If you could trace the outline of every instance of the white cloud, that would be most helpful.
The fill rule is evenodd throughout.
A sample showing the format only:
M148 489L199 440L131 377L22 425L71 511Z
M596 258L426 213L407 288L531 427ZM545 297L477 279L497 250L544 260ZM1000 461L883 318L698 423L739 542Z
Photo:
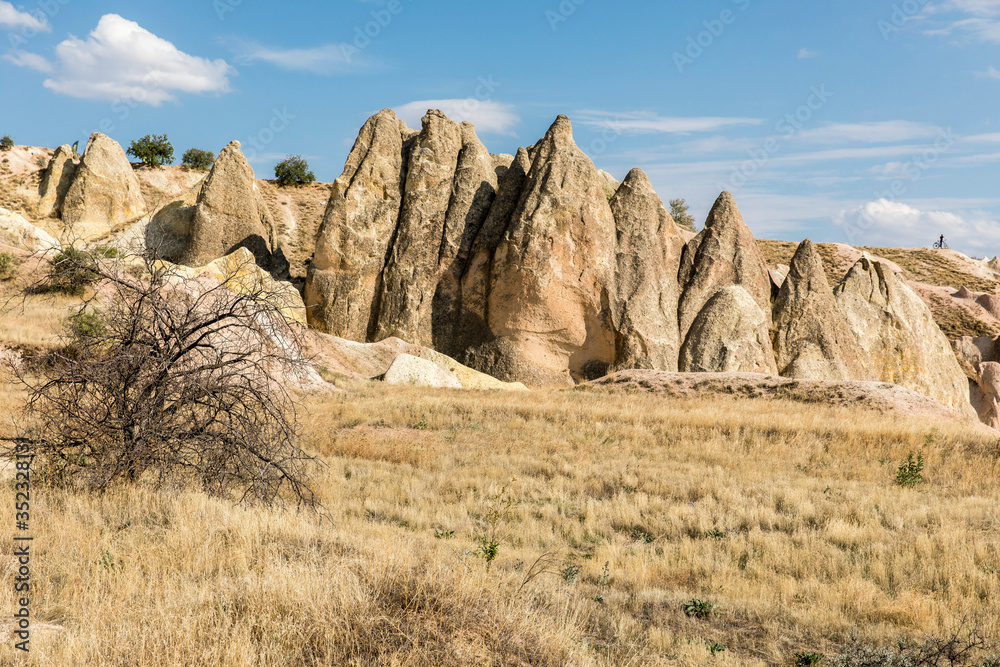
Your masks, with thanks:
M807 48L801 48L796 56L800 59L805 59L816 58L822 55L818 52Z
M367 64L362 60L353 46L345 44L331 44L313 48L285 49L270 47L254 42L238 42L236 48L236 63L244 63L265 62L283 69L311 72L321 74L331 74L346 70L352 66Z
M590 110L582 110L576 114L576 119L588 126L631 134L683 134L714 131L726 127L736 126L759 125L763 123L762 119L734 117L665 117L649 112L626 112L620 113Z
M455 122L469 122L475 125L478 131L492 133L513 135L513 130L521 120L513 111L514 107L490 100L480 100L473 98L463 99L426 100L411 102L394 108L398 117L403 120L412 128L419 128L423 117L429 109L439 109Z
M1000 42L1000 9L1000 0L948 0L940 5L928 5L927 13L957 13L967 15L971 17L953 21L944 27L925 31L927 35L948 35L957 30L962 30L971 33L983 41L994 42Z
M946 11L957 11L972 14L976 16L1000 16L1000 0L947 0L940 9Z
M50 62L40 55L18 50L8 54L4 54L3 59L20 67L24 67L48 74L52 73L53 68Z
M963 249L967 252L994 252L1000 244L1000 223L981 211L956 213L942 210L921 210L901 202L880 199L849 210L844 210L832 218L833 224L840 227L853 245L867 245L899 247L928 247L943 234L953 249Z
M983 78L988 78L1000 80L1000 70L990 65L984 72L976 72L976 75Z
M819 143L842 143L849 142L872 143L892 143L939 136L939 127L930 124L899 120L878 122L830 124L816 129L799 132L798 139Z
M158 37L135 23L115 14L109 14L103 17L85 41L71 36L56 47L57 64L48 66L55 74L44 82L44 86L57 93L79 98L118 101L125 99L154 106L176 99L175 93L223 93L231 91L228 77L234 70L223 60L210 60L183 53L170 42ZM9 59L19 65L38 69L44 59L33 54L27 54L19 60Z
M11 29L23 29L34 30L44 32L51 32L51 28L43 14L39 17L26 12L18 11L11 3L4 0L0 0L0 26ZM39 10L38 14L42 14Z

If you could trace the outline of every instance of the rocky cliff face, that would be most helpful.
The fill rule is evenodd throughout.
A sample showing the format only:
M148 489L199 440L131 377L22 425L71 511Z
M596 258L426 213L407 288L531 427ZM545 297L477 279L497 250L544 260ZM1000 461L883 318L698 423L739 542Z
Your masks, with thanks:
M949 342L933 319L929 309L892 271L877 261L862 258L850 270L844 280L834 291L837 305L858 342L857 357L865 374L882 381L895 383L931 397L948 406L961 411L970 411L969 387Z
M76 174L77 163L75 154L70 146L62 145L56 151L45 172L40 189L40 198L36 214L39 218L60 217L64 201Z
M836 381L870 379L858 358L857 351L859 344L839 310L826 277L822 262L812 242L806 238L798 247L780 287L773 309L773 345L778 371L783 376L793 378Z
M91 240L105 235L122 224L138 219L145 211L140 184L124 151L118 143L101 133L95 133L91 137L79 165L75 170L71 183L60 205L58 192L64 181L61 174L58 183L52 183L49 188L55 192L53 205L60 209L63 222L70 236L85 240ZM66 170L65 159L61 167Z

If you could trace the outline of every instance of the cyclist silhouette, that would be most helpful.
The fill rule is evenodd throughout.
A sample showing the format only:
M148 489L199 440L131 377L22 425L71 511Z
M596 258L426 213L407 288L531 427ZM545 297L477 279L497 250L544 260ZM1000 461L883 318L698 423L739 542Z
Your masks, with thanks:
M940 237L938 242L934 243L933 247L936 249L944 249L948 248L944 235L942 234Z

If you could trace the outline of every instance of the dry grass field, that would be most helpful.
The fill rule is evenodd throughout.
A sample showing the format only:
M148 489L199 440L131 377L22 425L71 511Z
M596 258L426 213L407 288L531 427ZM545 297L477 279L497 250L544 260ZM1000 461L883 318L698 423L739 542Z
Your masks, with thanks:
M322 517L288 508L243 508L184 489L155 492L137 486L99 496L39 487L34 499L34 612L39 623L27 661L3 642L0 664L54 665L785 665L798 650L835 654L852 634L877 644L948 633L964 623L1000 639L997 593L1000 588L1000 444L960 425L842 407L720 396L684 399L582 390L494 393L389 388L372 383L344 382L345 393L307 399L303 444L327 463L315 482L326 510ZM896 468L911 450L926 457L925 482L911 490L895 485ZM682 606L695 598L716 605L707 618L687 617ZM498 553L491 565L477 552L483 534L494 534ZM9 521L4 521L0 547L7 563L12 552ZM8 387L0 397L6 414L16 409L17 393ZM10 566L3 584L5 609L13 607Z

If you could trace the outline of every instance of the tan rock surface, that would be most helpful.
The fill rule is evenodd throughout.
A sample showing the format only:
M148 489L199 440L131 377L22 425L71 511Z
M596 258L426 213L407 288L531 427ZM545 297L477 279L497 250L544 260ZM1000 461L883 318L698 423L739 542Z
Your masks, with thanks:
M0 207L0 244L14 247L32 252L46 251L60 246L59 242L43 230L30 223L22 216Z
M391 385L420 386L420 387L461 389L462 385L454 375L434 363L415 356L403 353L396 357L383 377L384 382Z
M822 261L813 243L806 238L799 246L774 304L773 315L773 347L779 375L793 378L842 381L870 379L856 357L858 343L839 310L825 274Z
M89 140L86 150L74 174L72 182L64 197L61 208L62 220L70 237L85 240L91 240L105 235L125 223L135 221L145 213L145 204L142 197L140 183L124 151L118 143L101 133L94 133Z
M254 172L240 149L240 142L234 141L220 152L211 171L202 184L191 222L191 231L179 263L189 266L202 266L216 259L227 256L240 247L245 247L253 254L258 265L276 275L281 275L283 261L278 250L273 219L256 183Z
M633 169L618 187L610 203L617 229L616 293L611 304L616 338L615 368L645 368L670 371L676 371L680 348L677 317L679 288L676 280L683 243L672 218L655 192L646 174L640 169Z
M764 313L769 328L771 317L771 284L766 263L741 215L731 194L723 191L708 217L703 231L685 246L682 256L678 279L682 292L679 303L678 314L680 337L683 342L693 322L707 302L721 289L731 285L741 285Z
M679 371L684 372L754 373L778 375L769 334L769 317L741 285L731 285L720 290L709 300L692 324L680 352Z
M77 157L71 147L67 145L62 145L55 152L44 174L40 190L41 196L36 215L40 218L53 217L60 217L63 204L74 178L77 166Z
M405 174L404 144L408 130L391 109L385 109L369 119L362 129L349 156L343 173L333 184L328 205L317 236L315 254L308 272L305 294L311 326L327 333L364 342L374 333L378 313L375 299L381 288L382 273L398 219L402 199Z
M879 262L863 258L848 272L844 280L834 291L837 304L858 342L858 358L867 375L886 382L893 382L929 396L954 409L971 411L968 384L948 340L934 321L929 309L913 291L897 278L894 272Z
M563 384L603 375L614 360L614 340L610 312L610 299L614 291L615 253L615 222L596 168L575 144L570 119L560 116L535 148L533 162L511 222L494 255L486 318L492 339L472 352L470 365L499 379L537 385Z

